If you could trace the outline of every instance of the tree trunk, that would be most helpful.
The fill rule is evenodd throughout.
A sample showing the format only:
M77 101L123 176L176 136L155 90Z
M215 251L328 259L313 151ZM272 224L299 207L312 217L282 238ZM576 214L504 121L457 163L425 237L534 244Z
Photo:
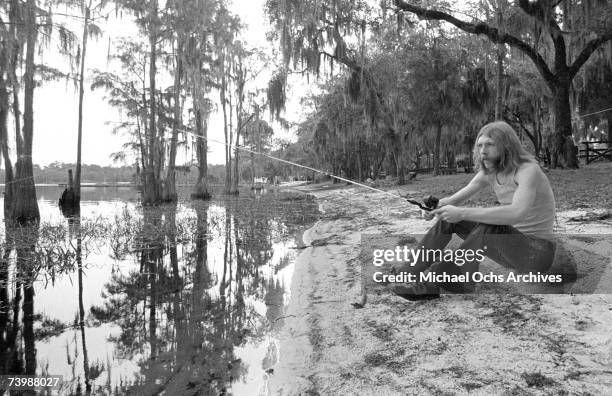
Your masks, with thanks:
M503 68L504 48L503 44L497 44L497 66L496 89L496 97L495 116L495 120L503 120L503 96L502 92L503 86ZM501 6L502 5L498 4L497 16L497 20L498 28L501 28L502 20L503 16L502 15Z
M181 43L177 43L177 51L175 72L174 79L174 119L173 128L170 145L170 152L163 199L164 202L176 202L177 198L176 185L176 176L175 165L179 130L182 124L181 119L182 108L180 98L182 67L182 48Z
M236 134L234 154L234 162L232 183L231 194L239 194L238 183L239 185L239 143L240 135L248 120L245 119L243 107L244 97L245 72L243 68L241 59L239 59L237 63L235 63L237 85L236 93L237 97L236 100L237 104L236 109Z
M234 157L233 172L232 183L231 194L239 194L238 184L239 176L239 148L238 150L240 130L237 127L236 138L236 145L234 151Z
M442 126L443 125L439 124L436 127L436 135L434 147L433 160L433 173L434 177L439 175L440 167L440 152L441 140Z
M555 132L553 136L552 159L552 167L555 168L560 166L565 168L574 169L578 168L577 148L574 144L572 137L572 128L570 102L569 100L570 82L560 78L556 86L553 87L553 103Z
M358 174L357 177L358 181L361 182L365 179L363 178L362 161L362 147L361 140L359 140L358 143L357 154L357 158L356 158Z
M4 160L5 180L4 205L4 212L5 218L9 218L9 213L11 213L11 207L13 200L13 191L14 187L13 168L9 154L8 143L8 119L9 97L6 82L1 74L0 76L0 146L1 154ZM5 54L0 54L0 56L5 55Z
M228 139L228 128L227 111L226 96L227 86L225 72L225 63L224 54L222 54L222 60L221 58L222 68L221 85L220 94L220 98L222 106L225 144L225 192L227 195L230 191L231 185L231 151L230 146L231 142Z
M88 26L90 14L90 9L86 6L82 42L82 52L80 61L79 92L78 119L77 155L76 167L74 185L74 199L73 206L80 206L81 169L82 141L83 115L84 89L84 78L86 54L88 34Z
M148 143L149 145L147 170L144 170L143 204L158 204L162 199L160 177L161 169L161 150L159 138L157 135L156 119L157 115L156 92L156 50L157 40L156 27L152 26L155 22L150 22L149 33L150 56L149 57L149 86L150 94ZM152 5L151 18L157 17L157 2L153 0Z
M19 131L16 132L18 142L17 147L17 159L14 185L15 189L9 218L22 224L33 221L38 221L40 217L34 181L32 159L33 129L33 104L35 83L34 78L35 69L34 58L37 31L36 18L36 0L28 0L26 24L27 30L27 44L24 80L24 110L23 145L19 145Z
M207 137L207 123L203 123L201 111L199 108L196 108L196 133L198 136L196 142L196 149L198 164L198 176L194 194L192 194L192 198L201 199L209 199L210 195L208 191L207 174L207 142L205 138L199 137L202 136Z
M496 94L495 116L495 120L503 120L503 58L503 51L501 43L497 50L497 66L496 89L497 93Z
M19 133L22 129L21 124L20 99L20 92L19 81L17 75L18 66L22 53L22 47L19 40L14 39L12 56L10 60L9 75L9 80L12 87L13 95L13 115L17 140L16 142L18 146L22 143ZM21 15L21 8L19 0L11 0L11 7L10 16L11 24L9 30L9 37L15 38L17 25L23 25L23 19Z
M396 161L396 173L398 177L398 185L404 185L405 183L404 161L403 156L403 152L402 145L398 144L396 149L396 153L395 157Z
M226 185L227 192L230 194L234 194L237 192L233 190L234 182L232 178L233 172L233 164L236 161L232 157L232 152L231 147L233 143L233 132L234 128L233 121L233 113L234 111L232 90L227 90L229 101L228 105L229 109L229 124L228 128L229 132L229 145L227 149L229 153L229 163L227 168L229 171L229 184ZM231 72L231 69L228 70Z
M447 163L448 168L453 169L454 169L457 167L456 162L456 154L454 148L453 148L447 152Z
M255 168L254 159L254 155L251 151L250 155L251 169L252 186L256 185L255 184Z
M536 139L537 144L535 148L535 153L538 160L542 160L542 152L541 154L542 148L542 110L540 100L537 100L535 105L536 107L536 115L533 122L534 128L534 135Z

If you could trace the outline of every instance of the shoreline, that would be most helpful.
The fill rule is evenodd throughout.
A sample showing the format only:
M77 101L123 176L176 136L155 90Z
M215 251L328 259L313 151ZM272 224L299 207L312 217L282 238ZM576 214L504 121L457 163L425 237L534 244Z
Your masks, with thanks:
M280 335L279 362L269 380L269 395L312 394L427 394L443 392L454 394L497 394L510 392L535 394L589 392L600 394L612 386L612 372L607 363L612 356L606 345L612 343L609 329L612 325L612 294L580 295L444 295L438 300L411 303L388 293L368 294L368 302L363 309L355 309L351 304L362 300L364 286L361 277L360 247L362 234L400 235L424 233L431 223L421 219L401 201L380 193L372 193L353 186L325 189L316 184L289 188L315 196L321 213L321 219L302 233L304 246L297 257L285 322ZM569 214L559 211L559 221L565 229L579 233L611 234L612 226L606 223L572 225L567 220L568 216L585 211L574 211Z

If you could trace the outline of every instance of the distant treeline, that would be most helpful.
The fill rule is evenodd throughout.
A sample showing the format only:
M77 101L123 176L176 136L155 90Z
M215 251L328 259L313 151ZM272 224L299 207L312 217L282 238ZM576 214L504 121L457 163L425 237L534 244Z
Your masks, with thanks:
M138 183L137 172L135 166L123 166L119 167L103 166L92 164L82 164L82 183L100 183L105 182L109 183L124 182ZM54 162L47 166L33 165L34 180L36 184L44 184L67 183L69 169L75 170L76 165L58 162ZM197 170L193 167L187 172L184 167L177 171L177 182L180 184L195 184L197 176ZM209 178L211 183L223 181L225 169L224 165L208 165ZM0 169L0 180L5 180L5 173L4 169Z

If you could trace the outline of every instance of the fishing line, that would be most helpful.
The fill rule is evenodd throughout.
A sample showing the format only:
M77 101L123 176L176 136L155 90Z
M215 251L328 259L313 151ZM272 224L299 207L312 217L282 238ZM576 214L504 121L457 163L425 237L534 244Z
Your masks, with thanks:
M339 176L334 175L328 172L290 161L252 150L245 147L237 146L200 135L187 130L179 130L181 131L203 139L212 142L220 144L230 148L238 149L246 152L258 155L294 166L306 169L349 183L377 192L381 193L404 200L427 211L431 211L437 207L438 200L434 197L428 197L422 205L422 203L391 192L380 189Z
M597 114L603 113L608 111L612 110L612 107L605 109L591 113L583 115L579 115L579 118L582 118Z

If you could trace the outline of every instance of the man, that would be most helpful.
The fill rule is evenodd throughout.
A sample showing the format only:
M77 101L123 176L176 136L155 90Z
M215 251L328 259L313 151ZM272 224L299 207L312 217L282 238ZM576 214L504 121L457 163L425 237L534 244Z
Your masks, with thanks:
M435 217L437 221L417 247L427 249L444 249L455 233L464 240L459 249L486 249L484 254L500 264L521 272L545 271L551 266L554 255L555 246L551 239L555 214L555 199L548 180L533 157L522 146L514 130L506 122L498 121L484 126L478 133L473 152L477 173L468 185L449 197L440 199L437 209L423 215L429 220ZM474 290L474 281L462 283L424 283L420 282L394 286L393 291L406 299L415 300L439 297L440 286L451 291L463 292ZM472 274L478 270L478 261L474 260L459 264L452 261L428 262L420 259L409 271L417 274L424 271L431 271L453 275ZM490 185L493 189L500 205L486 208L474 208L457 206Z

